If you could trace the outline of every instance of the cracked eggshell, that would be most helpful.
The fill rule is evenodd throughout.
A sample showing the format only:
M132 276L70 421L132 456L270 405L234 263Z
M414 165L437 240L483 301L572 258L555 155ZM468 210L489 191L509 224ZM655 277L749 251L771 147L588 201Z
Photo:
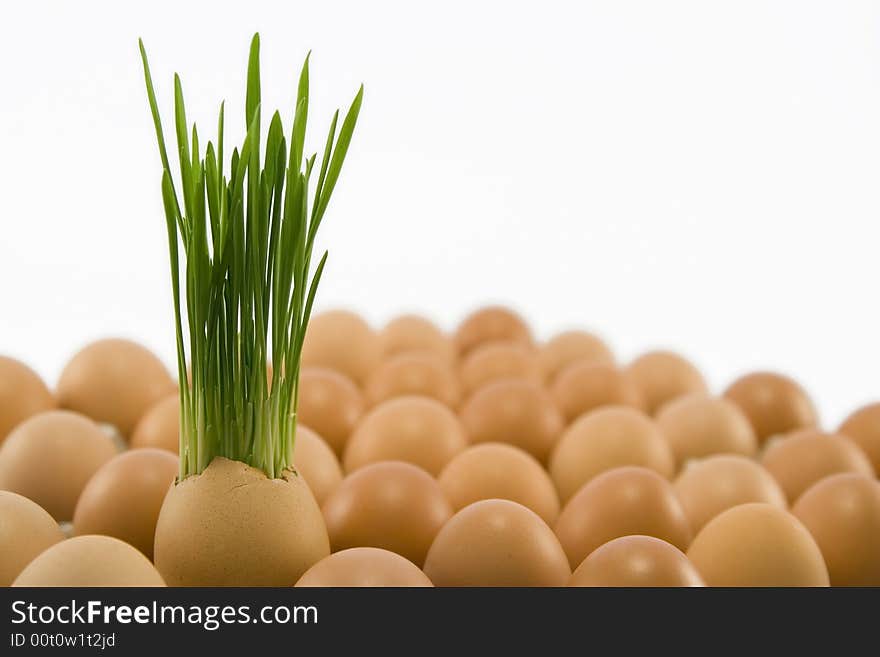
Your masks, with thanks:
M188 477L171 488L162 506L157 523L154 547L155 565L169 586L292 586L306 570L330 553L326 527L319 507L304 478L292 471L286 472L284 478L270 479L261 471L244 463L217 456L201 474Z

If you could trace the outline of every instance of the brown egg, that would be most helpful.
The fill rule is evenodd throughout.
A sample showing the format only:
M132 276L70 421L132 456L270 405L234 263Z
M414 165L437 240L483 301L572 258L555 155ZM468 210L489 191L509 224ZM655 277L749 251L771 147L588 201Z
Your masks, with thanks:
M155 448L167 450L175 454L179 452L180 397L177 392L165 397L151 407L137 423L129 441L132 448Z
M58 524L51 515L34 502L13 492L0 490L0 558L0 587L9 587L27 564L43 551L65 538Z
M163 501L178 473L178 458L165 450L151 448L129 450L116 456L104 464L87 483L78 500L73 517L73 535L101 534L118 538L138 549L152 560L155 527Z
M686 553L708 586L741 587L764 587L829 586L828 572L819 548L805 527L790 513L770 504L752 503L731 508L712 519L696 536Z
M90 535L72 538L57 543L40 554L23 570L12 585L18 587L164 587L164 582L154 566L141 552L120 540L107 536Z
M546 381L551 384L558 374L570 365L577 361L585 361L610 365L614 365L614 357L608 346L598 337L588 332L577 330L571 330L559 334L542 346L539 353L539 361Z
M117 453L113 440L96 424L86 417L70 411L48 411L33 416L18 426L0 447L0 488L21 494L37 503L59 521L71 520L78 497L92 475Z
M723 395L739 406L750 420L760 443L773 436L786 433L802 428L811 428L817 425L817 414L812 402L805 391L794 380L779 374L768 372L757 372L741 377L729 386Z
M325 367L341 373L360 385L364 384L368 376L380 363L382 356L382 347L378 336L368 324L356 314L343 310L333 310L314 315L310 320L303 346L301 363L305 367Z
M387 461L369 465L346 477L341 484L327 499L322 508L333 552L355 547L377 547L392 551L419 565L423 564L429 547L440 529L452 515L452 509L436 481L422 469L408 463L396 461Z
M200 474L188 476L170 488L160 511L154 542L154 563L169 586L292 586L312 566L330 553L329 539L321 510L304 479L288 469L279 478L270 478L261 470L231 459L216 456Z
M541 386L531 382L516 380L505 380L490 383L476 391L462 406L459 416L467 434L473 443L492 442L505 442L524 449L540 461L545 462L563 429L563 419L552 398Z
M401 315L389 322L381 332L379 336L383 355L386 359L404 353L431 353L440 358L446 363L450 364L454 363L457 357L455 345L450 337L446 335L430 321L425 318L415 315Z
M0 444L16 426L32 415L55 408L56 401L40 377L33 370L23 363L12 358L0 355Z
M484 385L493 381L504 379L520 379L542 384L542 377L536 354L532 348L516 342L491 342L472 349L459 366L459 377L464 393L468 395Z
M476 587L531 587L564 586L571 572L562 547L550 528L531 510L513 501L493 499L475 502L457 512L443 527L432 544L425 563L424 571L435 586Z
M126 439L130 436L137 422L151 406L175 390L176 385L169 372L158 358L146 348L132 341L121 339L103 339L92 343L80 350L66 365L59 379L57 393L60 406L83 414L98 422L112 424Z
M668 479L674 472L673 456L658 427L648 416L634 409L619 406L600 409L581 417L563 433L550 458L548 470L556 486L563 504L587 482L604 471L623 466L631 465L648 467Z
M559 373L551 389L554 400L568 422L571 422L583 414L604 406L617 405L625 405L641 410L643 406L641 394L635 384L627 374L613 365L588 361L578 361Z
M687 548L692 535L687 519L670 483L649 468L628 466L610 470L598 476L581 488L564 507L555 526L555 530L573 568L577 567L587 556L600 546L615 538L635 534L653 536L664 540L683 550Z
M535 512L548 524L554 523L559 513L559 501L554 485L548 474L534 457L522 449L503 443L484 443L469 447L452 459L440 473L438 483L456 511L474 502L485 499L507 499L520 503Z
M766 448L762 457L762 464L778 482L787 496L789 503L794 504L800 495L812 485L826 476L844 472L853 472L873 478L875 474L868 458L853 441L841 434L830 434L811 429L806 429L789 434L769 444Z
M839 432L844 434L858 444L871 461L875 471L880 474L880 402L862 407L851 414L840 427Z
M599 547L586 557L573 573L568 586L589 587L700 587L705 586L699 574L683 552L669 543L655 537L640 535L630 535L614 539Z
M517 342L528 346L533 344L531 332L524 319L511 309L500 306L487 306L473 312L462 321L455 334L455 342L460 356L465 356L475 348L489 342L500 341Z
M657 350L648 352L635 359L626 369L629 376L639 390L648 413L653 415L667 402L692 393L707 393L708 389L703 376L695 366L682 356L673 352Z
M417 395L433 398L452 408L457 407L461 395L459 383L454 371L449 364L433 354L425 352L411 352L392 357L375 369L368 379L364 389L365 396L369 405L374 406L386 400L402 396Z
M692 529L696 533L710 520L729 508L742 504L755 502L768 503L783 509L787 508L786 496L780 486L766 469L751 459L741 455L717 455L690 462L674 483L675 492L685 511Z
M299 392L297 415L301 422L311 428L326 441L337 454L341 455L350 436L365 410L365 402L359 389L352 381L343 375L325 368L303 368L300 373Z
M757 440L749 420L735 404L727 399L712 397L702 393L693 393L666 403L656 416L656 421L675 457L677 468L681 468L687 460L718 454L728 453L754 456L758 450Z
M805 525L819 546L828 569L831 586L880 586L880 482L859 474L845 473L827 477L810 487L799 499L793 510L794 515Z
M294 452L294 465L299 474L304 478L319 505L339 486L343 478L342 468L335 454L328 444L316 433L302 424L297 424Z
M310 568L294 586L299 587L433 587L432 582L427 577L415 564L403 557L387 550L369 547L359 547L346 549L328 556Z
M449 461L468 445L463 427L454 413L438 401L424 397L408 396L389 400L379 405L363 417L349 440L344 453L343 464L346 472L351 472L370 463L391 460L405 461L419 466L435 477Z

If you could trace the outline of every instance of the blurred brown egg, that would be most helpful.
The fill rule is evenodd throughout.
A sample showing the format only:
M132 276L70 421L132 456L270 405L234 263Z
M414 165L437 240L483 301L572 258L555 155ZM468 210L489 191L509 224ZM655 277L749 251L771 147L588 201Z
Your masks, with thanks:
M829 476L810 487L798 500L792 511L810 532L820 548L829 572L831 586L880 586L880 483L873 479L859 474L846 473Z
M673 352L659 350L645 353L634 360L625 370L640 391L646 410L649 414L654 414L666 403L683 396L694 393L707 393L708 389L705 381L699 370L685 358Z
M56 401L40 377L30 367L15 359L0 355L0 445L11 431L21 422L35 414L55 408Z
M34 502L25 497L9 491L0 490L0 567L0 587L9 587L26 565L46 549L65 538L58 524L51 515Z
M346 477L340 485L325 501L322 508L333 552L354 547L377 547L392 551L419 565L423 564L428 550L437 533L452 515L452 509L436 481L422 469L411 464L397 461L387 461L366 466Z
M705 586L699 574L683 552L669 543L654 537L642 535L630 535L614 539L599 547L586 557L573 573L568 586L591 587L700 587Z
M583 361L610 365L614 365L614 357L608 346L598 337L588 332L577 330L571 330L558 334L541 347L538 358L546 382L552 383L560 372L576 361Z
M459 355L463 357L477 347L489 342L502 341L517 342L528 346L533 344L531 332L525 320L513 310L500 306L488 306L478 309L469 315L462 321L457 330L454 339Z
M128 340L111 338L96 341L81 349L66 365L58 381L57 394L60 406L80 413L98 422L112 424L126 439L130 436L136 424L148 409L164 397L175 391L176 384L162 362L150 351L139 344Z
M643 466L651 469L667 479L674 474L673 456L658 427L649 417L639 411L625 407L615 406L597 410L583 416L564 431L550 458L548 470L556 486L563 504L587 482L604 471L626 465Z
M676 459L678 469L688 460L718 454L729 453L753 456L758 452L757 440L749 420L734 403L724 398L711 397L701 392L681 397L666 404L656 416L656 422L663 433Z
M853 472L873 478L875 474L868 458L853 441L841 434L830 434L811 429L806 429L789 434L767 445L762 457L762 464L778 482L784 491L790 504L794 504L800 495L812 485L826 476L844 472Z
M366 465L380 461L395 460L409 462L421 467L433 476L437 475L450 460L467 446L467 439L462 426L456 415L439 401L425 397L407 396L389 400L380 404L362 418L349 440L344 453L343 464L346 472L351 472Z
M432 583L422 571L413 563L400 555L383 549L368 547L346 549L329 555L308 569L294 586L299 587L432 587Z
M294 453L294 465L299 474L304 478L319 505L323 504L326 499L339 485L343 478L342 469L336 455L327 443L316 433L302 424L297 424L296 431Z
M712 519L696 536L686 553L708 586L737 587L812 587L829 585L828 573L820 550L808 531L794 515L771 504L751 503L731 508Z
M518 503L507 500L492 499L475 502L457 512L441 529L428 552L424 571L435 586L476 587L505 587L509 586L530 587L564 586L571 573L564 551L553 532L536 513Z
M48 411L33 416L17 426L0 447L0 489L12 491L33 500L60 522L72 519L75 506L81 492L93 474L117 453L113 440L95 423L85 416L69 411Z
M786 497L781 487L766 469L751 459L740 455L717 455L689 462L674 483L675 492L688 518L693 532L698 532L710 520L729 508L742 504L755 502L768 503L783 509L787 508Z
M568 367L557 376L551 390L554 400L568 422L573 421L583 414L604 406L617 405L626 405L640 410L644 408L641 394L635 384L627 374L613 365L586 361L578 361Z
M560 508L558 497L552 481L539 462L526 451L508 444L500 443L482 443L468 448L453 458L438 476L438 483L456 511L474 502L485 499L507 499L520 503L535 512L549 525L555 522Z
M178 458L166 450L151 448L129 450L116 456L107 462L93 475L84 488L77 503L73 517L73 535L99 534L115 537L135 547L152 560L155 529L162 503L178 472Z
M516 380L504 380L490 383L476 391L464 404L459 413L463 426L472 443L493 442L505 442L524 449L540 461L545 462L563 429L564 421L551 396L541 386L531 382Z
M344 375L329 369L309 367L301 370L300 376L297 415L299 421L311 428L326 441L337 454L341 455L350 436L365 410L365 402L359 388Z
M108 536L90 535L71 538L55 544L36 557L21 573L12 585L19 587L152 587L165 585L159 573L150 561L138 550L122 541Z
M154 448L163 449L175 454L179 453L180 397L178 393L174 393L165 397L151 407L143 416L136 425L129 442L132 448Z
M617 468L604 472L582 487L564 507L554 529L574 569L595 549L613 539L629 535L647 535L662 539L682 550L687 548L692 535L688 520L669 482L651 469L630 466Z
M461 396L459 382L452 367L436 355L425 352L411 352L391 357L376 368L367 380L364 391L367 402L371 407L389 399L410 395L418 395L433 398L451 408L457 407Z
M504 379L520 379L542 384L542 377L536 354L532 348L516 342L489 342L471 350L461 363L458 374L465 396L470 394L487 383Z
M880 474L880 402L870 404L854 411L843 423L838 431L844 434L858 444L871 461L876 473Z
M743 376L733 382L723 395L738 405L750 420L760 444L773 436L790 432L802 428L811 428L817 425L817 414L812 402L801 386L788 377L770 372L757 372Z
M311 317L302 349L302 367L326 367L343 374L359 385L363 384L382 359L382 347L378 336L366 322L353 312L342 310L333 310L320 313Z
M431 353L440 358L447 364L453 364L457 357L455 346L451 338L445 334L431 322L425 318L412 314L397 316L384 327L379 336L384 358L388 358L405 353Z

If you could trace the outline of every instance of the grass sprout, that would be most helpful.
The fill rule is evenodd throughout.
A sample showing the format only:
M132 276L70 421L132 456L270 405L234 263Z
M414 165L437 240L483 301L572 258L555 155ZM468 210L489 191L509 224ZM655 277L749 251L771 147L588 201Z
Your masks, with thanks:
M315 296L328 255L325 251L312 272L313 245L345 159L363 100L362 84L340 126L338 109L334 114L318 168L317 154L304 155L309 103L309 56L304 61L298 80L296 105L291 130L286 136L279 112L272 114L264 141L262 135L259 33L254 35L250 48L246 90L246 135L241 146L232 149L228 167L224 165L224 103L219 108L216 142L209 141L202 151L197 126L188 124L180 76L174 76L174 121L178 158L176 177L172 170L145 48L139 41L148 98L162 163L161 189L168 235L180 388L180 479L202 472L216 455L244 462L277 479L293 462L301 350Z

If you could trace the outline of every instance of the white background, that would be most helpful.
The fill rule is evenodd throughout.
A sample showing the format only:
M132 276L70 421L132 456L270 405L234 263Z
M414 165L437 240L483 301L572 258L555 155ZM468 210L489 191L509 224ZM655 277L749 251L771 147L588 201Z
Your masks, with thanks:
M830 426L859 404L880 397L880 262L880 2L864 1L637 1L496 3L353 3L287 2L187 3L152 0L147 3L29 2L6 6L0 24L0 351L26 360L52 383L75 349L105 334L136 337L171 363L174 353L166 238L159 191L160 170L136 47L137 36L145 38L167 127L171 123L172 73L182 74L190 118L198 120L203 138L213 134L219 100L227 98L227 124L240 136L247 48L253 30L262 32L264 107L280 107L288 124L299 66L312 48L312 146L319 148L333 108L346 107L361 80L367 85L361 121L321 236L331 253L319 299L320 307L352 306L378 327L401 310L425 313L449 330L474 306L491 300L513 304L529 318L540 338L574 325L595 330L611 342L623 362L655 345L676 348L697 361L717 390L746 369L773 368L792 374L811 391Z

